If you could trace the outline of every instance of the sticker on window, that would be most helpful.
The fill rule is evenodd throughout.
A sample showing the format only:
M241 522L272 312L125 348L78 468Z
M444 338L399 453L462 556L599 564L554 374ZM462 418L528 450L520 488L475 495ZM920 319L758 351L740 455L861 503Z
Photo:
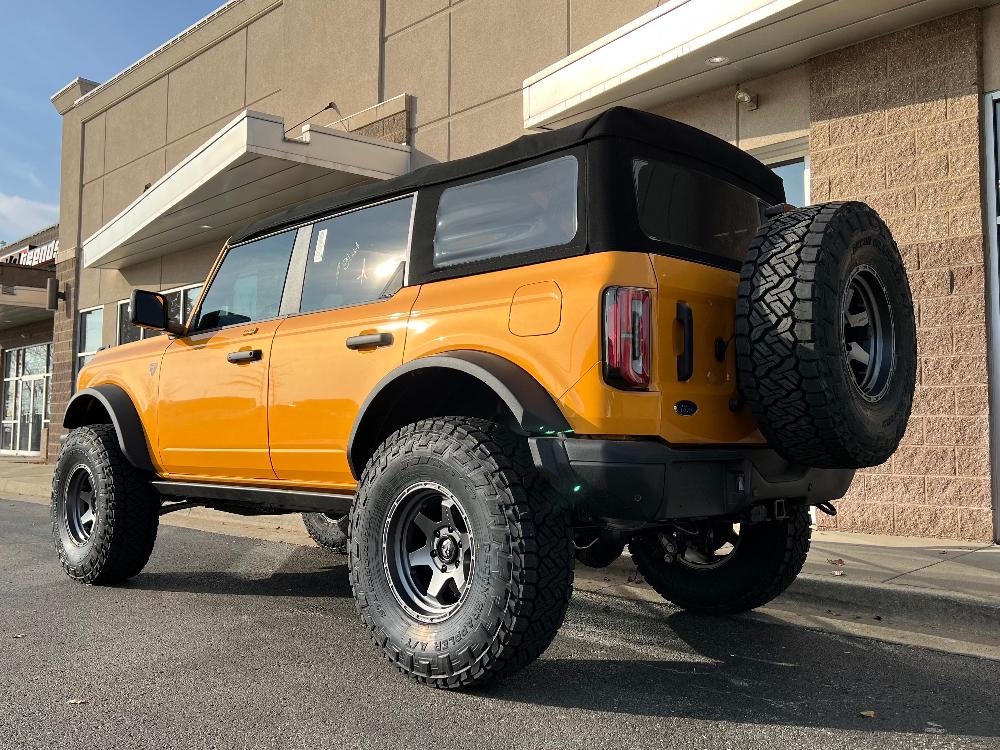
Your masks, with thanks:
M316 263L322 262L324 255L327 236L327 229L321 229L318 233L313 262Z

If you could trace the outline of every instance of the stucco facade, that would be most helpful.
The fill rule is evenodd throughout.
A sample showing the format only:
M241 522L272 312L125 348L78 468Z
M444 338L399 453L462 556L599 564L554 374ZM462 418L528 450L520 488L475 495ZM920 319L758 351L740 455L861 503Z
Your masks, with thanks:
M77 261L80 243L121 211L238 113L247 108L281 116L290 134L304 123L330 125L413 146L412 165L464 157L504 143L524 133L522 83L530 76L657 6L655 0L604 3L593 0L337 0L238 0L103 85L78 80L52 100L63 116L60 279L68 291L66 307L56 314L52 410L58 415L69 397L76 354L76 311L104 306L104 344L115 344L117 304L135 287L163 290L201 282L217 255L217 242L119 269L82 268ZM836 518L822 521L846 530L991 540L995 535L989 454L981 100L984 92L1000 87L1000 38L1000 11L997 6L968 10L797 63L763 77L657 104L650 109L710 131L771 163L808 155L811 200L866 199L886 218L902 248L918 308L920 370L914 416L903 447L888 464L860 475ZM751 110L735 101L738 87L757 94L759 105Z

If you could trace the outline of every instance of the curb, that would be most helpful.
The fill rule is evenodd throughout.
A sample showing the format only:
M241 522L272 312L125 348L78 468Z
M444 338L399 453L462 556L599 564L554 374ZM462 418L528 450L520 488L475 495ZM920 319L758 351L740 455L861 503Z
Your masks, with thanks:
M948 593L913 587L903 584L892 585L836 580L809 574L800 574L796 581L770 606L781 608L782 601L793 602L815 609L837 609L859 611L905 622L934 623L937 627L951 631L967 631L991 635L994 643L1000 643L1000 602L958 593Z
M16 480L2 479L0 482L0 496L8 494L18 495L17 500L40 501L49 502L52 490L51 483L25 482Z

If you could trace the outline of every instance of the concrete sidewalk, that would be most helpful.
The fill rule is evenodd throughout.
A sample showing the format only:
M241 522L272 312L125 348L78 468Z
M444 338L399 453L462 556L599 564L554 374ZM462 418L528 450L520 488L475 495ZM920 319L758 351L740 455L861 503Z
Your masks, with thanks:
M1000 658L1000 546L939 539L874 536L814 530L812 546L803 572L789 590L759 613L813 627L948 650ZM275 516L244 517L196 507L164 516L161 523L212 532L311 546L298 514ZM597 570L577 565L576 588L641 601L661 601L657 594L639 575L627 554L610 567ZM52 467L19 459L0 459L0 497L39 503L49 502Z

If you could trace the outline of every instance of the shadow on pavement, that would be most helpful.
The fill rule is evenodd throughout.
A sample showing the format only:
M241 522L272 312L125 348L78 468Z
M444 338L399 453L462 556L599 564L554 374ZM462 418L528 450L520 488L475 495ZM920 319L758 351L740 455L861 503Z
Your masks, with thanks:
M352 597L346 569L346 557L318 548L288 547L292 552L272 569L260 565L261 559L252 559L258 569L216 571L196 570L176 571L175 565L163 572L165 566L157 566L157 572L144 572L127 582L124 587L133 589L201 594L245 595L252 596L331 597Z
M604 633L595 634L596 646L586 650L593 658L579 658L579 647L565 659L557 647L519 676L484 691L484 696L547 706L646 716L819 728L1000 737L1000 717L994 709L1000 676L999 663L857 638L851 638L741 617L712 618L686 614L661 605L622 602L609 608L575 598L583 617L573 611L567 621L567 635L579 630L583 638L604 620ZM623 650L636 652L636 659L621 659ZM874 718L863 717L862 711L875 711Z

